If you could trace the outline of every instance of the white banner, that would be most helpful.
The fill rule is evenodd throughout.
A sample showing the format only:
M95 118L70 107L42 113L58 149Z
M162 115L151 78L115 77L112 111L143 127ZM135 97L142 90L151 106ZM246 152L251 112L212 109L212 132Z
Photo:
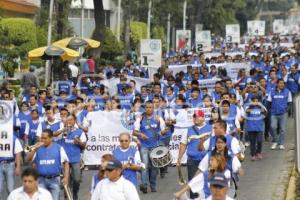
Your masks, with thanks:
M151 80L146 78L134 77L128 77L129 82L130 80L134 80L136 83L136 89L139 93L141 89L141 86L146 85L152 82L151 81Z
M88 113L87 118L91 125L90 125L88 133L88 139L86 148L83 154L83 160L86 165L97 165L101 164L101 156L107 153L111 153L119 144L119 134L123 132L132 132L128 129L124 127L127 126L121 121L122 117L121 117L123 113L114 111L109 112L103 111L99 111L93 112Z
M99 165L103 154L110 153L119 145L119 134L123 132L132 132L133 126L135 119L130 117L130 112L119 112L113 111L109 112L105 111L89 112L86 119L90 122L90 125L88 135L88 139L86 148L83 154L83 160L86 165ZM186 134L187 128L193 126L193 115L195 110L201 110L205 113L205 117L206 121L210 120L211 116L211 108L193 108L189 109L180 109L176 110L176 119L175 130L173 134L171 139L169 148L173 157L173 163L176 163L178 154L179 146L183 134ZM186 162L186 157L183 158L182 164ZM132 143L133 146L136 146L135 143Z
M226 42L229 43L240 43L240 28L239 24L227 24L226 27Z
M141 66L144 67L154 67L158 68L161 67L162 48L161 44L161 40L155 39L142 39L140 43L141 45L140 51L141 59Z
M0 101L0 157L13 157L13 102L11 101Z
M191 49L191 30L176 30L176 50L178 51L189 50Z
M264 36L265 34L265 21L255 20L251 21L247 21L247 26L248 34L251 36Z
M286 31L287 33L286 28L284 24L284 20L282 19L275 19L273 22L273 33L279 34L283 34L282 35L286 33Z
M210 30L205 30L207 31L199 31L195 33L195 37L196 51L199 52L203 52L201 51L207 52L211 51L212 47L211 46L211 34Z
M212 79L198 80L199 86L200 89L207 88L209 94L213 91L214 91L215 84L216 82L221 80L222 79L214 78Z
M178 159L178 155L180 144L181 139L182 141L182 136L187 134L187 128L176 128L175 127L174 132L170 141L169 150L170 148L170 153L172 157L172 164L176 164ZM182 158L181 163L184 164L187 162L187 157L186 152L185 152Z

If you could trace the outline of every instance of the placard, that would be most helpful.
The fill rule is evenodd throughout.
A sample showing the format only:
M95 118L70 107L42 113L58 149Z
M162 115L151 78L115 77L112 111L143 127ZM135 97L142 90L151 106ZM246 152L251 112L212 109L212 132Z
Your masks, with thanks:
M284 30L286 29L284 24L284 20L282 19L275 19L273 22L273 33L279 34L283 34L287 31Z
M196 32L195 41L196 47L196 51L199 52L207 52L211 51L212 47L211 46L211 34L210 30L205 30L207 31L200 31Z
M251 20L253 21L247 21L247 26L248 34L251 36L264 36L265 34L265 21L255 20Z
M191 30L177 30L176 33L176 50L181 52L187 50L189 51L191 48Z
M239 24L227 24L226 27L226 42L229 43L240 43L240 28Z
M153 67L157 68L161 67L161 61L162 53L161 40L153 39L142 39L140 43L141 45L140 51L141 59L141 66L144 67Z
M11 101L0 101L0 157L13 157L13 102Z

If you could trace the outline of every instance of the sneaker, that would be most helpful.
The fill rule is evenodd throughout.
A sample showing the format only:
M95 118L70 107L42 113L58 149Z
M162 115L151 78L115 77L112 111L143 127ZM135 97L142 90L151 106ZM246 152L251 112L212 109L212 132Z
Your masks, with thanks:
M285 150L285 149L284 145L279 145L279 149L281 150Z
M142 185L140 185L140 191L142 191L145 195L147 192L147 187Z
M251 161L256 161L256 157L254 156L252 156L251 159Z
M245 142L244 146L245 144L245 147L249 147L250 145L250 143L249 142Z
M259 152L256 156L258 160L262 160L263 158L262 154L260 153Z
M277 143L273 143L271 147L272 150L275 150L277 147Z

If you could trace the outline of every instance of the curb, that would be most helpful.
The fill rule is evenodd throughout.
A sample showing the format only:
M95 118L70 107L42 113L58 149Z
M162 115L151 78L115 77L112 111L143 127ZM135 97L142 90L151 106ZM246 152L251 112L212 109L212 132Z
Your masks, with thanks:
M295 200L296 196L296 176L297 174L296 167L294 166L291 172L291 174L290 178L286 192L286 196L285 200Z

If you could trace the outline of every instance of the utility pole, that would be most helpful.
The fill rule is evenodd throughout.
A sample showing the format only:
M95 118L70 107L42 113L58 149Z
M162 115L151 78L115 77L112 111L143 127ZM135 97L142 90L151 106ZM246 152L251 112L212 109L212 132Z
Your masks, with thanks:
M48 30L47 45L49 46L51 45L52 35L52 20L53 10L54 0L50 0L49 17L48 26ZM48 60L46 61L45 72L45 84L48 85L50 81L50 77L51 75L50 71L51 71L50 61Z
M152 0L149 1L148 10L148 14L147 29L147 39L150 39L150 34L151 20L151 12Z
M167 52L169 52L170 46L170 31L171 25L170 20L171 16L169 12L168 16L167 29Z
M117 40L120 41L120 31L121 17L121 0L118 0L118 6L117 21L117 35L116 33L117 37Z
M84 35L84 21L85 9L84 11L85 5L85 0L81 0L81 34L80 35L83 39Z
M183 30L186 30L186 13L187 1L185 0L183 6Z

